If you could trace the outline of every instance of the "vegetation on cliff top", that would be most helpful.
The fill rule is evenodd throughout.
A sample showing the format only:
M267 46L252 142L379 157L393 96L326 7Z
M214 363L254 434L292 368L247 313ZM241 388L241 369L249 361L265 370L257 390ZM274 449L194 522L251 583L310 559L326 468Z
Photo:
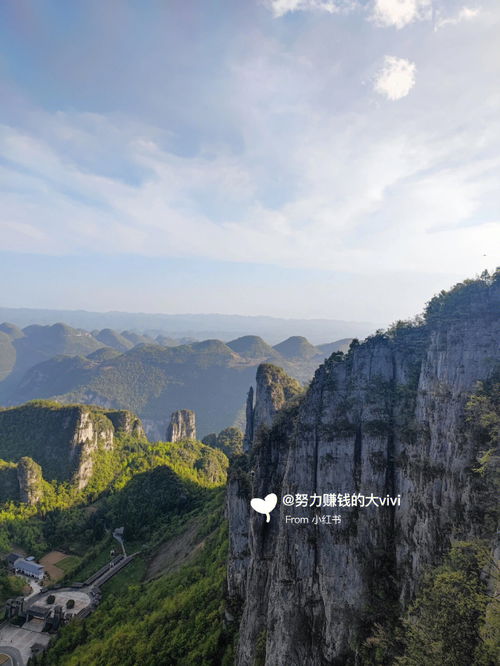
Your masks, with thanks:
M225 483L228 461L223 452L194 441L178 443L160 442L153 444L117 429L113 447L107 450L97 449L92 474L86 487L80 490L67 479L60 481L42 479L36 490L40 499L32 506L16 502L18 495L6 496L0 507L0 551L9 549L9 543L17 543L38 556L50 547L63 547L73 540L94 543L102 537L103 530L124 523L128 535L150 533L153 525L160 524L165 515L192 509L202 502L209 492ZM52 447L51 433L57 440L60 421L52 418L56 414L65 418L71 409L89 410L86 406L63 407L40 402L0 413L21 416L26 413L41 421L47 417L54 433L45 430L46 441L34 439L40 448L38 458L44 459L43 447ZM32 451L28 427L36 428L36 421L21 420L17 423L19 436L16 456ZM12 461L3 461L0 467L0 475L2 479L13 472ZM16 441L16 429L10 419L9 445ZM96 503L95 509L89 515L83 508L90 503ZM96 414L111 423L100 409ZM116 421L117 414L109 412L110 417Z

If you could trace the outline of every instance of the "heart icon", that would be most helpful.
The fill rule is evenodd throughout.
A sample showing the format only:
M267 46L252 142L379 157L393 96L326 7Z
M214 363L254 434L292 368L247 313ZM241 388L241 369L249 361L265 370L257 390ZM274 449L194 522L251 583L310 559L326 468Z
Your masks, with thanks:
M266 522L270 522L270 512L276 507L278 499L276 494L272 493L267 495L264 499L258 498L253 498L251 501L251 507L257 512L266 515Z

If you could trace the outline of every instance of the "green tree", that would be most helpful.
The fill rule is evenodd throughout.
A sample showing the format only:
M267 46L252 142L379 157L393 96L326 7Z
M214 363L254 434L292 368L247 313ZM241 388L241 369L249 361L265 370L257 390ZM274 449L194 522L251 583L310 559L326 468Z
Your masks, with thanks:
M445 565L436 569L426 582L403 622L405 632L403 655L394 662L400 666L495 666L495 643L498 639L498 632L486 618L491 604L499 604L489 593L483 574L488 556L485 547L476 543L458 543L452 549Z

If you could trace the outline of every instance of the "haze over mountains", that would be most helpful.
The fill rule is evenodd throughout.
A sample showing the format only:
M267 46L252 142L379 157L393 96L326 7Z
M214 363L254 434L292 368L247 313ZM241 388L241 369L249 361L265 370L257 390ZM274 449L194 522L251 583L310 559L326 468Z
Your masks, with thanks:
M119 330L131 330L143 332L156 336L162 334L177 338L189 337L198 339L217 338L226 341L248 334L261 336L271 344L275 344L288 337L297 335L305 336L314 344L320 344L347 337L364 337L381 326L376 323L327 319L288 319L263 316L251 316L216 314L158 314L115 312L90 312L82 310L73 311L41 309L0 307L0 321L11 322L21 328L34 324L54 324L62 321L70 326L89 330L108 328Z
M45 326L31 325L22 329L13 324L0 324L0 405L14 405L35 399L52 399L65 403L89 403L112 409L131 409L143 418L148 435L153 439L163 438L170 413L177 409L188 408L196 410L199 430L202 435L221 430L229 424L242 424L244 397L254 379L256 366L263 362L271 362L286 370L291 376L303 382L309 381L320 363L334 351L347 351L351 337L315 347L303 336L291 336L273 347L259 336L248 335L239 337L226 343L216 339L193 341L163 335L151 336L128 331L118 331L108 328L90 332L60 323Z

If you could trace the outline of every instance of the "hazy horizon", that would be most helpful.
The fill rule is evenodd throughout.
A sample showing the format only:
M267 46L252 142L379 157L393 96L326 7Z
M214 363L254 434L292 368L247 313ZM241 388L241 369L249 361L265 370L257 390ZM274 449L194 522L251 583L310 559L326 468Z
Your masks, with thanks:
M72 313L76 313L80 312L90 314L113 314L157 316L188 317L206 316L225 317L232 317L250 319L262 318L263 319L271 319L307 321L350 321L329 317L279 317L271 315L263 315L257 314L247 315L236 312L229 312L225 313L219 312L191 312L187 311L183 312L136 311L128 310L111 310L101 309L89 310L81 308L68 309L64 308L35 308L19 306L20 307L5 307L0 304L0 313L6 310L18 311L30 311ZM374 323L365 321L353 320L356 323Z
M265 316L211 313L188 313L178 314L156 313L131 313L115 311L95 312L84 310L54 310L19 308L5 308L0 305L0 324L7 323L23 328L33 325L49 326L61 323L91 332L96 330L111 329L118 331L134 331L148 334L153 337L160 333L177 339L190 338L199 340L218 339L228 342L241 337L255 335L264 339L267 343L275 344L293 336L305 337L313 344L323 344L354 337L363 338L372 333L381 326L373 322L362 322L331 319L311 319L281 318Z

